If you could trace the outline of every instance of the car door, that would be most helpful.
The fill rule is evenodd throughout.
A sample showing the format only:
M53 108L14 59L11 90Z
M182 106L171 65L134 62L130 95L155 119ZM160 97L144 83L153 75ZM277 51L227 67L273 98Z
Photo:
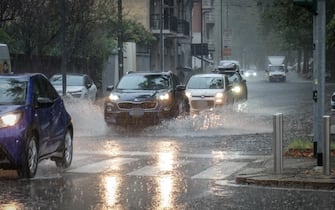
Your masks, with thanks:
M39 128L40 138L40 155L44 155L55 151L61 142L61 140L63 137L65 125L61 117L62 111L62 106L62 101L59 96L55 90L46 78L40 75L35 78L34 85L34 89L35 113L35 117L36 123Z
M172 75L172 82L175 96L176 104L178 105L179 109L179 111L187 111L188 109L188 99L186 96L185 91L186 87L182 85L179 79L176 75Z
M96 95L97 89L93 81L88 75L84 75L84 84L87 89L88 93L88 99L92 100L93 102L96 98Z

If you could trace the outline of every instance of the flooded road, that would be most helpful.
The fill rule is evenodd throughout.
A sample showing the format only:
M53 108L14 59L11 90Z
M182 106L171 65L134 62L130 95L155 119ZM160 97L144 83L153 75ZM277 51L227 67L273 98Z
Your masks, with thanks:
M323 209L334 205L334 192L328 191L276 188L267 188L251 186L235 185L234 176L246 170L258 170L257 166L266 163L271 158L272 122L272 115L278 112L290 117L297 116L297 118L285 122L286 127L296 127L299 136L304 130L304 121L309 121L311 116L311 82L296 80L285 83L269 83L262 79L248 82L249 92L248 102L240 107L228 108L217 114L208 113L198 116L178 119L140 130L134 130L107 127L103 120L103 111L101 106L90 104L67 104L67 108L72 115L75 127L74 146L74 157L71 167L65 171L58 171L53 161L44 161L40 163L35 179L17 179L14 172L9 172L0 178L0 209L84 209L104 210L111 209L268 209L271 205L271 209Z

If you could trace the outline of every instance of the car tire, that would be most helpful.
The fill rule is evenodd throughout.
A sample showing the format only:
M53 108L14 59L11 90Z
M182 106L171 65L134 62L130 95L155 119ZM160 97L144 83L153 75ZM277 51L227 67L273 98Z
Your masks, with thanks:
M59 168L67 168L71 165L73 156L73 137L72 132L68 129L64 136L64 142L63 153L63 157L58 159L55 159L56 165Z
M31 133L32 134L28 134L25 150L23 156L23 162L22 166L18 169L18 175L23 178L31 178L35 176L37 170L38 164L38 158L37 137L35 134Z

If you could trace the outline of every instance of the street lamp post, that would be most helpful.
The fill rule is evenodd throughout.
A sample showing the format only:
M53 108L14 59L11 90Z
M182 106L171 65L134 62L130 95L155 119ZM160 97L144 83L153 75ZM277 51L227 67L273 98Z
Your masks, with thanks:
M123 75L123 33L122 16L122 0L118 0L118 21L119 25L118 38L118 64L119 70L118 68L119 80L120 80Z
M163 7L164 1L162 0L160 2L160 20L159 18L160 22L160 70L164 72L164 38L163 34L164 24L164 12Z

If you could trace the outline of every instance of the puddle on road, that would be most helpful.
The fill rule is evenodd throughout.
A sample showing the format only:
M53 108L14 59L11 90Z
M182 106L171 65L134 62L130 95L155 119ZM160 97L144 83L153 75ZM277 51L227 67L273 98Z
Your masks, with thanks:
M66 107L73 119L75 131L75 136L79 137L82 136L117 136L120 134L126 134L128 135L135 130L136 134L143 136L205 136L245 134L252 134L257 133L272 132L272 126L268 119L265 118L249 111L246 105L242 105L243 109L240 108L233 111L231 108L225 108L216 113L212 112L205 112L195 115L184 117L180 117L176 119L163 122L160 125L148 127L140 130L133 129L113 128L108 127L104 121L103 110L102 106L90 103L83 103L82 101L77 103L66 103Z

